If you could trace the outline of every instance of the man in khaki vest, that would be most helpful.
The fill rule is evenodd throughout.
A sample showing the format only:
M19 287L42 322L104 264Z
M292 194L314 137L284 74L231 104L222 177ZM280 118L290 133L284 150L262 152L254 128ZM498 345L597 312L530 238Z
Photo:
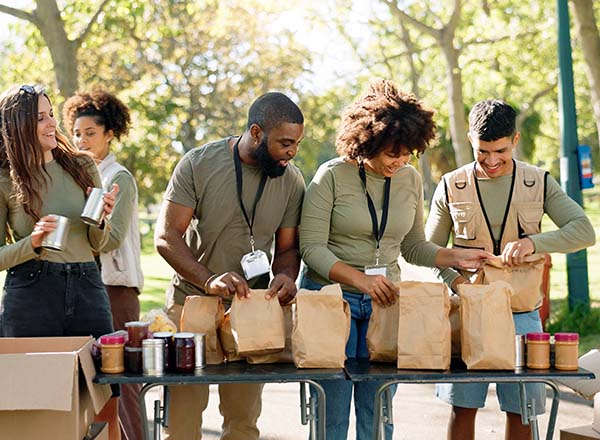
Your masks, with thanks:
M512 266L523 263L527 255L553 252L570 253L595 244L595 231L582 208L565 194L557 182L546 172L534 166L513 159L512 155L521 135L515 128L516 113L511 106L500 100L490 99L476 103L469 115L469 139L473 148L475 161L443 176L435 192L426 226L426 239L445 247L451 235L453 246L484 249L502 257L504 263ZM485 405L488 384L467 383L463 384L440 384L435 387L439 398L453 406L448 431L448 439L473 440L477 410ZM505 439L518 440L531 438L531 427L521 424L518 384L496 384L501 410L507 413ZM517 334L542 331L538 309L513 315ZM457 284L470 282L466 276L453 269L442 269L437 273L455 292ZM527 384L527 395L535 398L537 415L544 412L545 392L542 384ZM558 230L542 233L539 226L545 212L556 225Z
M269 289L268 296L277 295L281 304L291 301L296 293L295 281L300 265L298 246L298 227L305 186L301 173L290 161L296 154L304 132L304 118L298 106L282 93L271 92L258 97L249 109L246 130L241 136L230 136L190 150L177 165L167 188L156 225L155 245L159 253L176 270L167 292L167 311L170 318L179 326L184 302L187 295L216 295L222 297L227 309L231 303L232 296L247 297L252 289ZM219 384L220 412L223 417L221 440L259 440L259 431L256 425L261 412L262 383ZM171 387L169 425L164 431L167 440L197 440L201 438L202 414L208 403L209 385L184 385Z

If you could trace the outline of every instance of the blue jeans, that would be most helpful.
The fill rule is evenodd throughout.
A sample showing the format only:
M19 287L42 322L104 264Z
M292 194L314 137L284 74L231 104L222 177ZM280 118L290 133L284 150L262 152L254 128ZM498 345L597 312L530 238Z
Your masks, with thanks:
M356 440L362 440L372 439L374 429L373 424L374 402L376 392L384 382L380 381L353 382L346 380L334 380L332 381L319 381L326 394L326 439L331 440L346 440L349 424L350 406L353 394L356 420ZM352 293L343 291L343 297L349 303L351 314L351 325L349 338L346 347L346 357L351 358L368 358L366 335L370 317L372 312L371 299L368 295ZM311 290L320 290L322 285L302 275L300 287ZM392 440L393 434L393 425L385 425L385 440ZM316 399L316 392L311 388L311 398ZM396 390L395 385L389 389L393 396Z
M30 260L7 270L2 302L0 307L2 331L4 337L76 336L99 336L113 331L112 318L108 296L102 282L96 262L70 263L57 263L41 260Z

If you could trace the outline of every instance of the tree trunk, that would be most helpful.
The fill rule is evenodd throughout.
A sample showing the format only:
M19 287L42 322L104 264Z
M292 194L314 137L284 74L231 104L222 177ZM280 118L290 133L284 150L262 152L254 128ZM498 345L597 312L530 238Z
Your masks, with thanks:
M593 5L593 0L570 0L573 6L575 27L578 36L582 47L586 68L586 72L590 89L594 115L600 145L600 36L595 19Z
M35 23L39 30L50 52L54 67L56 80L60 93L65 99L73 95L78 90L78 72L77 49L76 43L68 38L65 29L65 24L62 19L56 1L40 0L36 0L36 8L34 15L36 19Z
M459 54L458 50L454 47L452 38L444 38L439 42L446 61L447 71L447 90L449 98L449 114L450 130L457 167L473 161L473 157L470 144L467 135L468 128L464 113L464 102L462 84L462 77L458 62Z

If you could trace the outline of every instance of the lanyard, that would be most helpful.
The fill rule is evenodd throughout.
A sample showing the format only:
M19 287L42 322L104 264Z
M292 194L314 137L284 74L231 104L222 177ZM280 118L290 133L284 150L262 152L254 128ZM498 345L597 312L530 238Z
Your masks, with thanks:
M241 139L241 135L235 144L233 149L234 155L234 160L236 177L238 198L242 212L250 232L250 243L253 253L255 250L254 246L255 242L253 235L253 226L257 205L263 193L267 178L266 174L262 173L261 180L256 194L252 211L252 217L249 218L242 199L242 189L243 187L241 163L238 146Z
M372 222L372 229L373 235L376 241L376 265L379 265L380 247L380 241L384 234L387 222L389 207L391 183L391 177L385 177L384 198L382 212L382 217L380 226L378 228L377 215L373 201L368 192L367 187L367 179L364 164L361 160L359 163L359 174L365 193L367 199L368 207Z

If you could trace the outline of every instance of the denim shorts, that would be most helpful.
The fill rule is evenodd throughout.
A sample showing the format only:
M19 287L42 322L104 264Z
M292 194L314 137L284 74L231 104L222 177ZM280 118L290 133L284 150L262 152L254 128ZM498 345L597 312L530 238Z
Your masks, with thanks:
M436 394L438 398L454 406L465 408L483 408L485 404L489 383L458 383L454 384L436 384ZM521 413L519 385L515 383L499 383L496 387L497 394L501 410L517 414ZM516 334L525 334L531 332L542 332L542 324L537 310L533 312L513 314ZM546 395L544 384L530 384L526 385L527 399L535 398L535 414L544 414Z
M109 300L97 266L95 262L67 263L58 263L41 260L31 260L7 270L2 302L0 306L2 331L4 337L74 336L99 336L113 331L112 317Z

